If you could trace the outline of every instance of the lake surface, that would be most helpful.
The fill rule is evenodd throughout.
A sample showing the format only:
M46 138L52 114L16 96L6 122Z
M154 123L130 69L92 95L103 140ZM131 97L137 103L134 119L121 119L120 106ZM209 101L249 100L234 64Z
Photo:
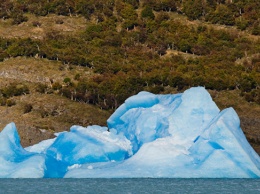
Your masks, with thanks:
M117 193L131 194L140 193L183 193L181 194L188 193L234 193L260 193L260 179L160 179L139 178L135 179L0 179L0 193L6 194L9 193L38 193L53 193L58 194L63 193L96 193L110 193L108 194Z

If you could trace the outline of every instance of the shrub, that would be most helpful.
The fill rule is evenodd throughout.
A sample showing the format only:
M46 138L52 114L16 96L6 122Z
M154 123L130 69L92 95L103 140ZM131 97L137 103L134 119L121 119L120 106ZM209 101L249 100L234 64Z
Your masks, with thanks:
M36 88L36 91L40 93L45 93L46 92L48 87L47 86L46 84L39 83Z
M150 87L149 90L151 93L158 94L164 91L164 87L160 85L155 85L157 86Z
M256 25L254 25L252 31L252 35L257 35L255 36L260 35L260 24Z
M6 105L10 107L16 104L15 100L13 99L7 99L6 101Z
M141 14L142 18L148 18L153 20L155 17L154 13L153 12L151 7L147 6L142 10Z
M52 89L55 90L59 90L63 87L62 86L59 82L54 82L52 85Z
M4 61L4 59L9 57L5 50L4 50L0 48L0 62L3 61Z
M6 50L6 53L11 56L13 57L20 56L34 56L39 53L38 46L38 45L35 41L30 38L21 38L17 39L13 39L11 43Z
M62 96L66 96L65 97L70 99L72 95L72 94L69 88L62 88L62 90L60 92Z
M74 84L72 83L70 78L66 77L63 81L67 86L70 86Z
M40 27L41 25L42 24L38 21L33 21L32 24L34 27Z
M25 104L23 108L24 115L26 113L27 113L31 112L33 108L32 104Z
M12 16L12 20L13 18L12 24L16 24L17 25L22 23L28 21L28 18L21 13L15 13L17 14L12 14L11 18Z
M254 98L252 94L250 93L245 93L244 96L245 100L249 102L253 102L254 100Z
M80 81L80 74L77 73L74 77L74 79L78 81L79 79Z
M249 92L256 87L256 83L252 76L242 76L242 78L240 80L240 88L242 92Z
M202 4L200 0L188 0L186 1L185 2L183 7L184 12L190 20L195 20L200 18L203 14L203 9Z
M26 85L22 84L18 84L17 86L16 84L15 90L16 88L14 95L15 96L23 95L24 94L28 94L29 93L29 89Z
M248 27L249 23L248 21L240 17L240 18L236 20L236 25L238 29L243 30L244 30Z
M159 23L163 22L161 21L166 21L170 19L169 15L168 14L164 12L160 12L160 14L159 12L156 18L156 21Z
M7 99L3 97L1 97L0 100L0 104L1 106L5 106L6 104Z
M19 96L24 94L28 94L29 93L29 89L26 85L22 84L12 84L6 87L1 90L2 95L7 98L14 96Z

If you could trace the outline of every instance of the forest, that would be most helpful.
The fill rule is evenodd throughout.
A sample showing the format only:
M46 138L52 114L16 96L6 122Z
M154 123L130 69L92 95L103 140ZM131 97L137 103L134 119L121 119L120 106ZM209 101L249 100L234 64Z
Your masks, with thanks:
M240 89L240 94L246 101L260 103L260 92L259 88L260 80L260 1L254 0L105 0L2 0L0 6L0 18L11 21L12 25L20 25L28 20L28 16L33 15L37 18L52 14L70 17L84 17L86 21L85 30L75 34L67 34L57 30L46 33L44 37L39 39L30 37L0 37L0 61L20 56L44 58L49 60L58 61L73 68L73 66L81 66L92 70L96 75L86 79L79 73L74 77L65 77L62 83L53 81L52 88L55 92L73 100L96 105L102 109L113 110L123 103L126 98L143 90L155 93L164 93L168 86L181 91L193 86L204 86L208 89L220 91ZM9 86L0 90L2 95L0 103L5 104L10 96L18 95L28 91L27 87L21 88ZM38 91L44 93L48 90L49 85L39 84ZM37 19L30 24L36 28L40 28L42 24ZM62 19L53 21L60 25L64 24Z

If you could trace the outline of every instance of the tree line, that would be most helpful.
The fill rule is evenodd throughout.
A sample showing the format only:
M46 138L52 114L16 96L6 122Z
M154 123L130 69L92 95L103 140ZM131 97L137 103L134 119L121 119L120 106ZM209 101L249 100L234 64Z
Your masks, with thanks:
M151 10L159 12L161 11L170 12L177 12L181 14L185 14L190 20L200 20L210 22L214 24L220 24L224 25L235 26L239 29L244 30L248 29L253 35L260 35L260 2L256 0L178 0L108 0L104 1L100 0L47 0L49 1L41 0L2 0L0 7L0 17L4 19L12 18L14 24L18 24L28 20L27 19L24 13L31 13L41 17L51 13L68 16L71 15L83 15L86 19L90 19L92 16L96 16L97 21L102 21L104 18L113 16L115 10L117 11L119 16L124 20L124 26L130 28L137 24L137 15L136 10L141 8L144 9L142 15L145 17L153 18L152 13L148 11Z

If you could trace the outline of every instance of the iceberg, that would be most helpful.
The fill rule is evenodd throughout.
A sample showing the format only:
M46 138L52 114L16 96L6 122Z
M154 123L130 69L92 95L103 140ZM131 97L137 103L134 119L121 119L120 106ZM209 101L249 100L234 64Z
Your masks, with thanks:
M0 178L40 178L44 176L45 163L45 159L44 155L26 151L26 150L22 148L18 134L14 123L10 123L4 128L0 134Z
M113 178L133 178L137 177L168 178L260 178L260 158L247 141L240 126L240 119L233 108L228 108L220 111L208 92L202 87L193 87L180 94L157 95L147 92L142 92L127 99L110 117L107 121L107 127L93 125L88 127L72 126L69 132L63 132L56 134L56 138L47 140L23 149L14 123L8 124L0 134L0 177L7 178Z

